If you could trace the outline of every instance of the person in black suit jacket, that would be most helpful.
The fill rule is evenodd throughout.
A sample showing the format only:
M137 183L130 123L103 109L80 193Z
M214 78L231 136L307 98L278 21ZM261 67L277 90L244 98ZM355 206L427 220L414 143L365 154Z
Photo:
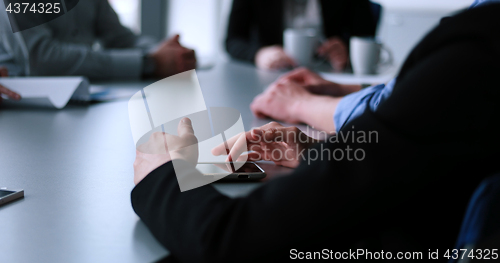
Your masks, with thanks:
M322 32L326 40L318 50L320 55L327 57L335 69L343 69L348 63L348 44L350 36L375 36L376 23L371 12L370 5L368 0L279 0L268 1L260 0L234 0L229 20L226 42L226 49L231 57L255 63L260 68L284 68L295 64L292 59L287 56L282 49L283 41L283 31L287 26L284 11L288 9L285 4L290 4L304 2L319 2L321 6L321 12L318 14L321 18L319 22L322 26Z
M392 94L374 110L369 107L358 117L350 120L337 135L317 144L293 127L283 127L273 123L245 134L249 145L255 151L249 155L250 159L269 159L263 150L284 147L280 150L292 149L286 159L271 159L282 165L297 167L291 174L271 180L245 197L231 199L208 185L181 193L175 177L202 176L194 167L192 153L181 148L195 140L189 120L180 123L178 146L168 149L169 153L159 157L138 152L135 164L135 180L137 184L131 195L133 208L160 243L167 247L175 259L185 262L274 262L308 255L300 252L318 252L320 256L335 256L337 252L346 252L350 258L349 250L366 249L358 259L366 259L368 252L391 253L391 258L397 258L399 252L421 252L421 259L428 259L428 252L439 250L439 262L448 261L443 256L447 249L453 248L468 201L474 190L485 177L499 171L500 139L498 135L500 112L498 81L500 54L500 4L493 4L464 12L444 21L424 38L409 55L399 74ZM158 141L153 139L143 146L143 150L165 145L161 135ZM235 159L242 150L233 145L235 139L230 139L231 155ZM176 175L169 159L174 159L185 169ZM255 138L263 135L270 143L255 142ZM302 149L310 157L300 162ZM340 158L339 152L351 153L351 157ZM375 132L370 140L360 135ZM218 155L224 147L218 147L213 152Z

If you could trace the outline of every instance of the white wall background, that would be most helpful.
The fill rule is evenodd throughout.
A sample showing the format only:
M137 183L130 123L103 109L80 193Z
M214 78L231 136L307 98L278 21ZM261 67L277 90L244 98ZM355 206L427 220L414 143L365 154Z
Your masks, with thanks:
M395 61L399 63L403 62L408 53L419 40L430 30L438 24L441 18L469 6L474 0L374 0L384 7L378 34L381 39L393 52ZM222 44L225 36L228 14L233 0L170 0L167 15L167 36L176 33L181 33L181 42L185 45L195 49L198 56L206 58L214 58L226 55ZM139 20L139 0L109 0L120 16L122 22L137 31L140 27Z
M183 45L195 49L198 56L205 57L215 56L218 48L219 22L220 0L170 0L168 8L167 25L167 35L170 36L177 33L181 34L181 41Z
M140 33L140 0L108 0L115 11L118 13L121 23L129 28L136 33Z

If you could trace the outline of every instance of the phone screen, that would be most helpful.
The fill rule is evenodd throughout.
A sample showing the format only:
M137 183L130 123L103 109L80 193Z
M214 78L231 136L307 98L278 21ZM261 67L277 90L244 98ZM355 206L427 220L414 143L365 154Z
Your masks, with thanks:
M14 191L0 190L0 198L2 198L11 194L15 193Z
M229 163L198 163L196 167L201 173L206 174L221 174L231 172L231 167ZM254 163L248 162L244 164L234 173L260 173L264 172Z

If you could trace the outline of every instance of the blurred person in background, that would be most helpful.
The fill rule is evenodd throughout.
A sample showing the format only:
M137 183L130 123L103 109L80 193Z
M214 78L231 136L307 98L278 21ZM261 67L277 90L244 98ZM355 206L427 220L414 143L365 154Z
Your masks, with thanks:
M196 59L194 50L183 47L179 42L179 35L175 36L158 44L150 38L143 36L138 36L121 24L117 15L110 5L107 0L82 0L71 10L65 14L53 20L38 26L22 31L23 36L29 51L31 73L36 76L65 75L81 75L93 79L128 79L151 78L162 78L196 68ZM97 41L101 45L96 45Z
M376 22L371 11L370 2L366 0L278 0L274 1L254 0L234 0L231 11L225 44L227 52L234 58L254 63L258 68L267 69L281 69L296 66L296 62L283 51L283 31L288 28L295 29L311 28L316 30L325 40L317 50L317 54L327 59L335 70L343 70L348 65L349 57L349 49L348 45L350 36L375 36Z
M27 49L20 33L13 33L10 24L6 10L0 10L0 77L17 76L29 76L29 58ZM20 100L21 96L15 92L0 84L0 104L3 100L2 96L8 97L9 99Z
M272 84L261 94L256 97L251 105L251 110L257 117L264 118L268 117L277 120L294 124L305 123L317 129L330 133L338 132L347 121L361 115L367 108L376 109L380 103L391 95L397 80L393 79L386 84L382 84L370 86L340 84L326 80L319 75L305 68L299 68L282 76ZM500 0L476 0L469 8L500 2ZM442 22L446 22L446 17Z

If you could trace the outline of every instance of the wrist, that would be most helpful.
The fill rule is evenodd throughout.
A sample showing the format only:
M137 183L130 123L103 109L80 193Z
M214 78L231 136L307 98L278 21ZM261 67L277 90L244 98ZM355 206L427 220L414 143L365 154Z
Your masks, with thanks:
M309 116L307 116L308 114L309 109L311 109L314 105L315 101L317 101L319 97L321 96L312 94L308 94L299 100L292 104L290 115L295 117L298 121L303 123L307 123L306 121Z
M334 97L327 95L314 95L306 102L302 104L300 108L297 108L297 115L301 122L305 123L314 128L318 130L324 131L332 135L335 131L334 119L333 118L338 103L343 97Z

